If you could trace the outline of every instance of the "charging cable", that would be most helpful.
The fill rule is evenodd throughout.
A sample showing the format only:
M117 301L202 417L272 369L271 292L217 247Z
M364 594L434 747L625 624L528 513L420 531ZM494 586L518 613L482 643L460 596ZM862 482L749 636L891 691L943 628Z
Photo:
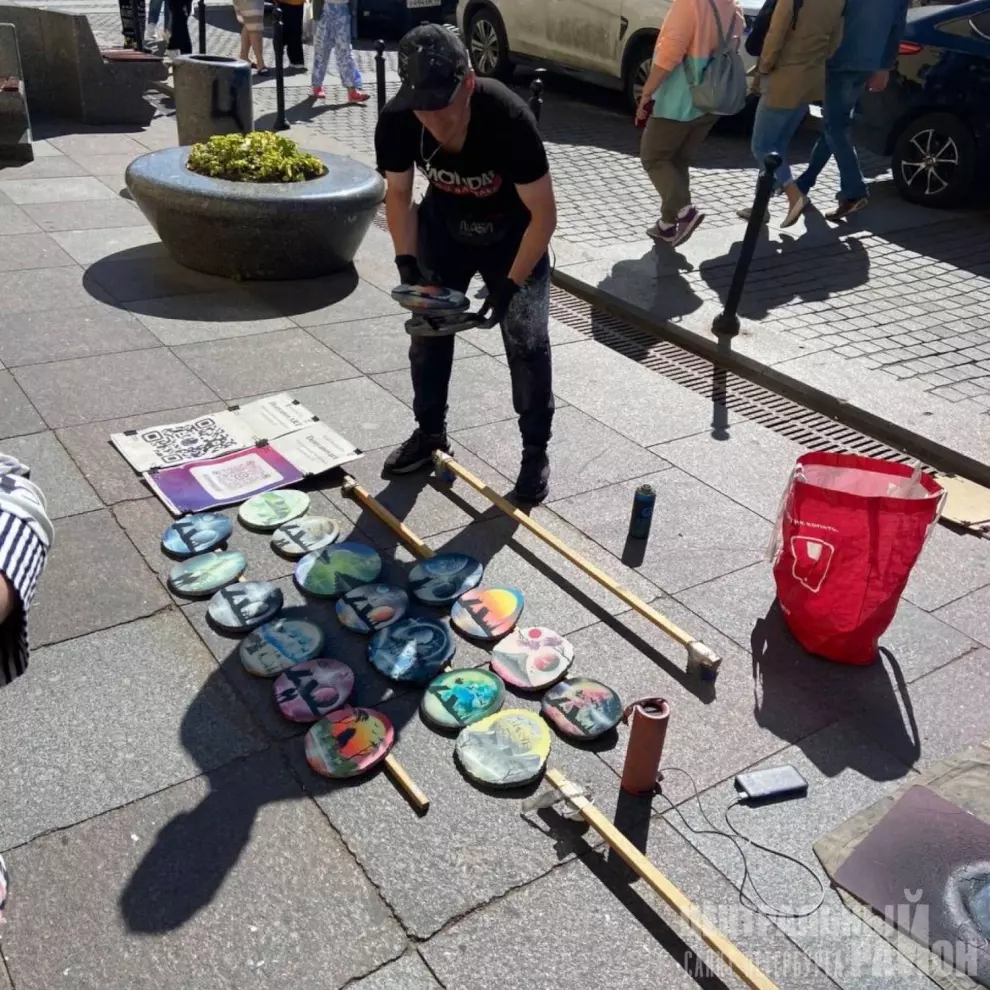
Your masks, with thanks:
M688 771L675 767L662 767L662 773L677 772L686 775L694 790L694 798L703 819L710 828L697 830L685 818L679 807L658 789L658 794L665 799L689 831L696 835L711 834L730 840L738 851L743 863L743 878L737 888L741 905L750 910L769 918L803 918L815 913L823 905L827 892L826 887L818 875L807 865L792 855L768 847L739 832L730 819L730 811L746 799L739 797L725 809L723 817L729 831L722 830L710 820L703 806L696 781ZM747 855L739 840L746 842L750 846L774 856L794 863L811 876L819 888L819 896L813 907L795 911L787 910L769 902L760 891L752 876ZM745 888L748 882L757 899L750 897Z

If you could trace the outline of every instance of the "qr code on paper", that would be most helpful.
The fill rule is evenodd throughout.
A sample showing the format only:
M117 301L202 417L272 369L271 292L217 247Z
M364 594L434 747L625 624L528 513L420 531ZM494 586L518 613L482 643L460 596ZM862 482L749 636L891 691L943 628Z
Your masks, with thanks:
M209 466L192 467L189 472L212 497L220 499L233 499L282 481L284 476L255 453L250 453L222 464Z
M162 465L174 465L217 456L240 448L242 444L211 416L199 420L146 430L139 434L140 438L153 448L158 463Z

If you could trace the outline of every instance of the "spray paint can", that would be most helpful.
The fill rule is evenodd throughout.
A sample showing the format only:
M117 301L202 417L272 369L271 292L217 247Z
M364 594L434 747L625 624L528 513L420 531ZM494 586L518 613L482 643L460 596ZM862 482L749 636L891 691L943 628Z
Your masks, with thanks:
M629 538L646 540L650 532L656 495L654 488L650 485L645 484L638 487L634 495L633 505L628 534Z
M670 710L668 702L660 698L644 698L630 704L623 713L623 721L630 726L630 731L626 756L621 779L621 789L632 794L653 793L660 775L659 769L669 722Z

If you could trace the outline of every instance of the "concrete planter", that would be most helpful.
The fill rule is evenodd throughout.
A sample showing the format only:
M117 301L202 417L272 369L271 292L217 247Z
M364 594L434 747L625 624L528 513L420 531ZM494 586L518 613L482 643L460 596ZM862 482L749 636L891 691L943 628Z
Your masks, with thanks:
M152 152L133 161L126 170L126 183L131 195L157 232L172 258L181 265L202 272L234 279L261 280L310 278L341 271L350 265L384 197L385 185L378 173L362 164L341 156L312 152L328 166L326 176L298 183L245 183L206 177L187 170L188 146Z

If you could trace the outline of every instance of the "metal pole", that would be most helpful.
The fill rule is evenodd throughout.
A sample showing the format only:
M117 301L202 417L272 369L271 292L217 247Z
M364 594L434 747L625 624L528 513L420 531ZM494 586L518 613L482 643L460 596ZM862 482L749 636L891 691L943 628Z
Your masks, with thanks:
M712 333L722 337L732 337L740 332L740 323L737 312L762 226L775 180L774 174L782 160L780 155L771 152L764 160L764 167L758 179L752 210L723 311L713 320Z
M386 79L385 44L384 40L380 39L375 42L376 53L375 58L376 81L378 113L381 114L386 104Z
M273 131L283 131L289 129L285 116L284 67L284 46L282 12L280 7L276 3L273 13L273 38L275 61L276 87L276 115L273 127Z
M206 7L205 0L199 0L198 5L199 39L199 54L206 54Z
M544 89L544 82L542 77L545 71L544 69L537 69L536 76L530 84L531 96L529 102L529 106L538 123L541 117L543 102L542 96Z

